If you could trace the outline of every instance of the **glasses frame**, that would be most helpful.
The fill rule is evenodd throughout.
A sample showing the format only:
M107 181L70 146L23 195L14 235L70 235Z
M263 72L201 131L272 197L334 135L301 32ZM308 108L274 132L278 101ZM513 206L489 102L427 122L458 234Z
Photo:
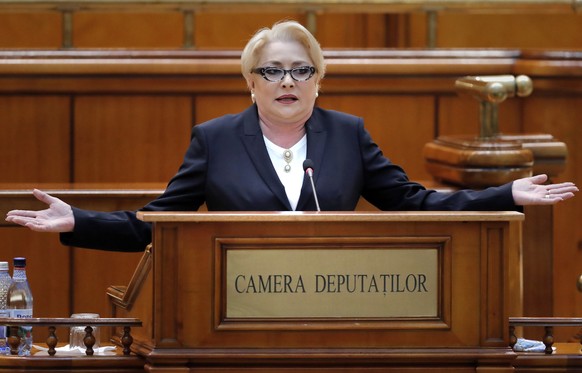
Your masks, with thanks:
M303 82L308 80L312 78L316 71L315 66L301 66L290 69L285 69L277 67L271 66L266 67L259 67L251 70L252 73L260 74L264 79L270 82L279 82L283 80L288 73L294 81ZM283 71L282 77L278 80L271 80L266 76L265 71L268 69L274 69L278 70ZM294 71L301 69L305 69L305 68L309 69L310 75L306 79L302 80L296 79L293 74Z

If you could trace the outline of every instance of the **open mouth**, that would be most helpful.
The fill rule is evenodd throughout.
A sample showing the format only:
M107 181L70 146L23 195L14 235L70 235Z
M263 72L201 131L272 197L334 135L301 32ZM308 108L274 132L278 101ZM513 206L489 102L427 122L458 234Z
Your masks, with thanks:
M296 96L290 95L283 95L285 96L278 97L276 100L276 101L284 103L289 103L293 102L298 101L298 98Z

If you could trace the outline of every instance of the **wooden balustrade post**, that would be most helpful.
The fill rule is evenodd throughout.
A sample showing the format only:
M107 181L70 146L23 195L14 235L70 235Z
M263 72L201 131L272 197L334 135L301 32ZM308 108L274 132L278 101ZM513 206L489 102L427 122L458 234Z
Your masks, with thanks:
M514 325L510 325L509 328L509 345L513 350L513 348L517 342L517 337L515 333L515 327Z
M545 351L546 354L551 354L553 350L552 346L554 342L553 333L553 326L545 326L545 334L543 340L544 345L546 346Z
M55 348L58 342L58 339L55 333L57 327L53 326L49 326L49 335L46 341L47 346L49 347L48 352L49 356L53 356L57 353Z
M93 328L90 326L86 326L84 330L85 330L86 334L83 340L84 343L86 347L86 355L91 356L95 353L94 352L93 347L96 341L94 336L93 333Z
M21 342L20 337L18 332L19 330L19 326L11 325L10 327L9 325L10 331L10 335L8 339L8 343L10 347L10 351L11 355L18 355L18 349L20 345Z
M123 354L125 355L129 355L131 351L130 347L133 342L133 338L130 333L131 327L127 326L124 326L123 329L124 332L121 341L124 348L123 349Z

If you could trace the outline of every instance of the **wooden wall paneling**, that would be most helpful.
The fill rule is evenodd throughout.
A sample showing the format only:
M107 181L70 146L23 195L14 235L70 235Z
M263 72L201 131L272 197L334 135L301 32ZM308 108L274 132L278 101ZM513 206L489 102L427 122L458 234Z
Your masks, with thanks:
M362 14L325 13L317 15L317 25L316 36L318 40L323 48L377 48L388 47L387 22L384 14Z
M74 12L73 23L73 48L180 48L183 44L183 15L179 12L138 13L128 12L93 12L80 11ZM401 39L408 34L407 24L399 22L395 29L394 22L402 17L407 20L406 14L393 17L391 22L387 22L385 14L319 14L317 16L317 27L316 34L321 44L326 48L349 47L392 47L397 46L408 47L407 43L391 44L387 39ZM261 27L270 26L279 20L292 19L305 23L306 15L295 13L262 13L258 14L217 13L197 12L194 19L194 45L198 49L242 48L250 37ZM9 48L60 48L62 44L62 17L60 12L28 13L10 13L0 14L7 21L0 23L6 32L0 34L7 36L0 40L0 47ZM422 22L418 22L419 32L422 33ZM424 42L420 42L417 46L424 46ZM232 24L237 24L236 28L232 28ZM391 25L390 32L386 29Z
M318 104L324 108L342 111L363 117L365 126L388 158L405 169L412 180L424 180L430 178L429 174L424 170L424 159L421 154L425 143L433 140L433 128L435 107L433 98L429 95L410 96L402 95L323 95L318 98Z
M404 31L408 34L407 37L410 43L405 47L412 48L426 48L428 44L428 36L427 17L426 13L422 12L423 13L418 12L416 13L410 13L408 16L408 28ZM437 32L438 35L438 29Z
M0 12L0 48L48 48L53 49L60 48L62 44L62 23L61 14L57 12L46 12L40 11L38 12L15 13L11 12Z
M71 295L72 299L71 312L78 313L83 312L96 313L103 317L111 317L111 306L106 295L106 291L109 286L116 284L127 284L143 253L135 253L111 252L78 248L72 248L71 263ZM100 336L101 341L108 341L111 334L109 329L101 327ZM132 209L140 206L127 207ZM70 315L62 315L66 317Z
M188 96L83 96L77 98L75 107L76 141L75 181L114 181L129 182L154 181L167 182L177 171L189 142L192 123L192 99ZM95 312L105 316L111 312L104 292L109 285L127 283L142 253L115 253L81 249L73 249L73 307L76 312ZM109 210L134 209L143 206L144 202L129 206L121 205L111 206ZM107 340L108 331L104 331L100 338ZM95 209L103 210L103 206Z
M553 297L554 299L553 285L554 281L553 260L554 253L552 249L555 241L554 232L548 225L548 221L553 221L555 217L552 206L527 206L523 209L527 220L523 226L522 266L523 270L523 316L534 317L554 316ZM529 327L523 329L522 337L539 341L545 333L544 327Z
M245 92L240 95L197 95L195 98L195 107L194 124L200 124L211 119L219 117L228 114L234 114L242 111L249 107L252 103L250 93ZM220 101L220 105L216 103Z
M582 294L576 290L576 280L582 273L582 231L581 227L582 217L582 201L579 197L554 207L554 225L547 228L553 230L554 241L553 266L553 288L554 296L552 301L554 316L577 317L582 313ZM550 133L560 140L566 143L568 150L566 171L553 180L556 181L575 180L579 186L582 179L582 170L580 166L582 162L582 129L580 125L582 118L582 96L578 95L549 97L545 95L537 95L528 100L525 109L525 127L527 131ZM580 329L563 327L555 329L555 339L560 340L568 340Z
M449 135L471 135L478 136L480 131L479 114L480 116L479 101L471 97L454 95L441 95L438 99L438 127L437 132L438 136ZM523 127L521 115L521 100L527 100L528 98L523 99L508 99L499 105L499 129L501 133L512 134L521 133Z
M479 133L479 105L477 100L469 97L461 97L454 95L442 95L438 97L438 122L436 132L436 136L459 135L470 135L477 136Z
M187 96L83 96L77 98L75 102L75 182L167 182L177 171L189 143L192 120L191 98Z
M449 12L443 12L438 15L437 47L442 48L533 48L556 49L575 49L582 47L582 14L578 13L566 14L529 14L525 13L473 14Z
M198 12L195 18L195 42L196 48L203 49L232 48L242 49L246 43L259 28L270 27L276 22L287 19L293 19L306 25L307 16L303 13L260 13L256 14L222 13L212 13ZM384 14L358 14L318 13L316 16L317 22L315 34L323 48L378 48L387 46L386 22ZM233 24L238 26L232 29Z
M386 14L384 17L386 22L385 31L386 42L385 47L396 48L400 48L402 49L410 47L412 42L409 30L411 29L411 14Z
M304 23L305 21L305 15L292 13L249 13L231 12L221 13L199 12L195 14L194 37L194 43L197 49L242 49L248 41L258 29L265 27L269 27L276 22L285 19L292 19Z
M392 44L388 41L390 36L388 26L390 26L386 15L381 13L379 14L364 14L364 18L365 26L362 33L364 38L362 41L365 43L359 48L377 48L396 47L400 44Z
M437 24L437 48L524 48L577 49L582 45L582 15L578 13L501 13L439 12ZM184 39L183 14L178 11L130 11L126 10L116 12L88 11L75 11L73 18L73 47L80 48L182 48ZM316 34L321 44L326 48L409 47L415 48L427 46L426 14L422 12L396 13L389 16L381 13L320 13L316 14L317 26ZM273 13L271 7L270 12L239 13L234 10L218 12L198 11L194 18L194 45L200 49L241 48L258 28L272 25L276 20L293 19L306 23L306 13L281 12ZM0 13L0 48L48 48L57 49L62 46L62 15L59 11L31 10L23 13L6 12ZM405 27L394 27L394 17L401 18L398 22ZM557 32L546 32L550 29Z
M142 255L142 252L134 253L111 252L78 248L70 248L70 276L71 280L70 299L70 313L88 312L97 313L104 317L111 317L111 308L106 296L106 289L113 284L127 284L130 280L134 270ZM102 185L103 191L99 192L93 192L93 198L89 192L75 196L63 196L60 198L73 205L81 208L102 211L137 210L159 195L165 186L165 183L147 184L130 184ZM100 335L102 341L109 341L110 332L109 328L101 328ZM123 191L118 196L114 193L108 194L107 188ZM99 184L84 188L98 188ZM60 316L65 317L70 316L66 314Z
M78 48L169 48L175 49L183 46L183 17L181 12L150 12L146 13L128 12L109 13L97 12L81 12L74 12L73 21L73 47Z
M27 96L16 95L12 96L0 96L0 165L0 173L2 182L68 182L70 177L70 98L65 96Z

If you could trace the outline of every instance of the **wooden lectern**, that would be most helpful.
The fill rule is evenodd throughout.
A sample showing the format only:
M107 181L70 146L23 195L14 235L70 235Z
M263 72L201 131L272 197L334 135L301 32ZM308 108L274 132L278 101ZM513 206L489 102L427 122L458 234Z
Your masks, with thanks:
M296 372L332 371L337 372L443 372L448 371L511 372L516 355L509 347L508 317L520 309L520 262L519 255L522 214L515 212L315 212L203 213L139 212L139 219L154 223L153 247L147 251L129 286L112 286L108 291L113 306L113 317L138 317L144 326L133 331L132 351L144 357L148 372Z

